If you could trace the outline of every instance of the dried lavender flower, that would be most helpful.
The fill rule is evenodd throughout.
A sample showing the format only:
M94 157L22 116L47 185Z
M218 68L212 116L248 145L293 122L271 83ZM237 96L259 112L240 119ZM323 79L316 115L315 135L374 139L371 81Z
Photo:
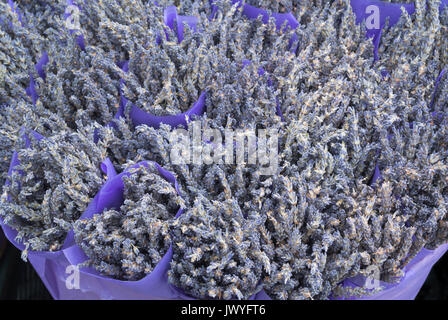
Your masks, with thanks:
M148 167L142 166L132 171L130 175L123 175L124 191L124 202L119 211L112 209L96 214L90 219L79 220L74 224L75 240L89 257L87 265L92 266L105 275L122 280L139 280L151 272L169 248L171 241L169 230L169 226L180 207L184 207L184 202L173 186L160 175L155 165L149 162Z
M65 120L68 126L75 129L78 122L86 126L94 121L102 125L106 125L111 121L118 110L119 102L119 83L121 71L109 55L93 47L87 47L85 51L81 50L73 39L67 39L66 45L57 47L57 49L49 51L50 61L47 70L46 82L38 79L37 93L44 107L57 114Z
M54 251L61 248L66 234L85 209L104 181L100 168L100 164L106 153L93 143L93 127L88 127L83 131L75 132L63 131L50 137L37 140L29 130L25 132L32 145L28 148L24 146L17 151L20 164L16 166L12 174L8 179L11 183L3 188L3 192L0 213L4 222L18 231L17 239L27 245L24 254L25 258L28 249L38 251Z
M263 273L269 271L269 261L260 249L259 236L255 227L262 222L250 218L246 220L235 201L229 200L221 202L208 200L200 195L194 202L194 206L189 209L172 224L173 257L168 275L169 281L194 297L199 298L234 299L247 299L260 289L258 285Z

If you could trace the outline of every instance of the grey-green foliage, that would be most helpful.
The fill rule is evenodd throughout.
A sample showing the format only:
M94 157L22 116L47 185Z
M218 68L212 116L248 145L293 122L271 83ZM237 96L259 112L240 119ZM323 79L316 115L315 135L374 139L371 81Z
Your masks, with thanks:
M361 236L364 230L347 226L352 218L361 207L357 204L371 189L367 186L375 163L376 145L366 143L365 149L361 148L359 133L359 124L353 110L349 110L339 127L332 124L319 125L319 120L311 115L289 123L281 136L281 163L279 174L263 181L254 181L250 187L253 195L251 208L254 213L266 218L266 223L261 231L265 243L264 248L271 262L271 275L265 279L265 291L275 299L318 299L326 298L334 287L344 278L355 275L360 271L359 240L348 236L348 232L358 231Z
M44 108L39 103L35 106L32 106L28 99L24 99L18 98L5 105L0 106L0 137L1 141L0 156L1 170L0 185L3 186L8 173L8 169L13 152L16 147L20 147L22 140L22 134L26 124L30 128L46 136L50 136L55 132L62 130L67 130L67 126L61 118Z
M273 18L265 25L260 19L250 20L241 15L241 10L236 11L228 1L217 2L218 8L218 14L216 19L209 22L204 22L204 28L209 31L204 35L204 42L213 44L207 48L208 59L212 61L212 78L207 89L207 116L211 127L217 128L221 127L236 128L240 127L254 128L256 123L259 127L275 127L279 125L280 119L276 114L276 108L277 104L275 86L271 86L269 80L275 81L270 73L292 57L288 50L289 41L293 35L292 31L288 30L281 33L277 30ZM250 65L242 66L245 60L250 60ZM264 75L259 74L260 67L266 71ZM283 105L283 100L278 102Z

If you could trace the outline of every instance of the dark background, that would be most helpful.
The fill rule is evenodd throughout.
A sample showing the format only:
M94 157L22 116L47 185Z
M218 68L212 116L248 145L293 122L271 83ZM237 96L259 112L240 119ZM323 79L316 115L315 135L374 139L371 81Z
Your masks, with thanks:
M20 257L20 251L8 244L4 242L2 248L0 248L0 300L48 300L52 299L42 282L30 264L23 261ZM445 254L437 263L433 268L416 299L419 300L448 300L448 254Z

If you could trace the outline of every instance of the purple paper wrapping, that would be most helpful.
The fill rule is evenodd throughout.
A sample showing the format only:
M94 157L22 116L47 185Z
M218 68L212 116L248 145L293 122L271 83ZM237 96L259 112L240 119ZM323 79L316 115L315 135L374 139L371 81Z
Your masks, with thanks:
M168 251L157 265L151 274L138 281L122 281L103 276L91 268L82 268L79 270L80 274L80 287L89 299L94 296L98 299L192 299L181 290L169 284L167 275L172 257L172 248L170 247ZM123 183L121 177L124 175L129 175L129 169L138 167L143 165L148 166L147 162L143 161L133 166L119 175L113 172L110 178L99 192L80 219L86 219L91 218L93 214L100 213L106 208L119 208L123 201ZM87 257L83 252L76 244L72 244L68 249L64 250L65 257L72 266L86 261ZM179 188L174 176L157 164L155 164L160 173L165 179L173 184L179 194ZM70 291L65 290L64 295L59 297L62 299L74 299ZM66 242L70 243L73 242L73 234L71 231L67 237ZM182 214L183 210L179 209L176 218Z
M155 128L159 128L160 124L167 124L172 127L176 127L180 125L186 127L192 116L196 115L200 115L204 113L205 109L205 92L202 92L199 98L191 108L187 111L183 113L177 115L165 116L156 116L146 112L141 109L133 104L132 105L129 115L134 125L136 126L144 124Z

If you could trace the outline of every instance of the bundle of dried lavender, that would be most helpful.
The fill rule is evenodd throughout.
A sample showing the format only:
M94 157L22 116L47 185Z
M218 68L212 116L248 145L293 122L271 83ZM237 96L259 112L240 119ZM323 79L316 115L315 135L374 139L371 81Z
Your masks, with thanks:
M211 63L212 68L208 73L212 72L208 86L206 99L207 110L206 114L211 127L216 128L222 127L235 128L255 128L255 123L260 127L268 128L278 126L281 119L276 111L277 105L277 93L271 83L270 72L283 65L293 56L289 52L290 41L293 37L293 32L289 29L279 32L272 18L266 25L261 19L251 20L241 16L241 8L237 11L230 1L215 1L218 11L217 18L209 22L204 20L203 25L206 31L203 42L208 44L206 57Z
M38 38L27 40L37 41L33 43L38 44L37 49L40 45L40 51L46 50L46 47L51 46L53 41L58 38L58 33L61 29L61 23L63 20L67 2L66 0L51 1L43 0L13 0L15 6L20 14L24 26L31 32L40 37Z
M299 119L309 113L316 112L327 125L330 116L335 122L341 121L349 106L360 112L374 112L379 100L385 100L381 87L381 74L371 67L373 62L373 47L371 41L365 38L365 32L362 26L355 24L355 18L349 3L345 1L334 1L328 6L311 10L313 18L306 25L302 25L295 31L299 38L298 43L297 56L291 55L277 67L267 69L272 76L272 80L279 100L282 113L286 120ZM365 120L360 116L360 121Z
M0 106L0 166L1 170L0 185L3 187L6 178L8 174L8 170L13 152L17 148L21 146L24 124L45 136L50 136L59 131L68 130L68 128L63 120L43 107L39 102L34 106L26 99L14 99L10 104Z
M361 148L357 115L351 109L345 120L336 127L331 124L321 125L318 118L308 115L287 125L281 144L281 164L280 173L264 181L252 185L253 200L251 208L255 214L265 217L266 222L261 231L265 251L271 262L271 274L264 279L265 289L274 299L293 299L326 298L337 283L346 278L357 274L360 270L359 240L348 236L348 232L363 232L362 229L350 228L351 218L357 208L363 208L357 205L363 190L370 190L367 184L376 159L376 145L367 143Z
M126 85L124 89L125 96L136 105L145 111L155 115L170 115L182 113L190 109L206 86L208 79L198 77L199 68L206 68L207 62L201 59L197 46L197 34L186 34L182 43L178 44L173 32L170 32L170 41L163 40L158 44L155 37L144 47L142 46L130 54L129 71L124 77Z
M119 102L119 88L121 69L115 64L112 55L93 47L86 47L85 51L81 50L71 35L64 31L66 38L64 44L49 49L50 62L46 68L46 82L38 78L36 91L44 107L63 118L69 127L76 129L79 122L83 127L93 122L105 125L111 121L118 110Z
M434 90L435 80L444 67L448 64L448 54L446 36L448 26L447 22L448 12L447 8L439 15L440 0L433 1L415 0L416 12L410 17L405 10L398 23L384 33L379 51L379 60L376 67L388 72L386 80L388 86L393 93L391 97L395 113L400 119L406 114L411 115L415 114L403 111L412 107L418 114L427 109ZM407 122L414 121L412 117Z
M27 94L25 89L29 87L31 75L35 80L40 77L35 67L47 50L58 41L63 9L58 5L51 5L47 2L16 1L13 11L9 3L0 3L0 98L1 136L2 142L0 146L2 175L0 182L3 187L11 155L16 141L21 139L20 130L25 124L43 134L52 134L60 130L64 130L65 125L57 117L46 111L40 106L32 107L32 100Z
M129 54L139 47L146 45L157 32L163 29L157 29L163 18L163 7L154 5L153 1L130 0L113 0L97 1L79 0L75 3L81 7L79 14L79 32L84 36L87 46L95 47L111 54L116 62L125 60L129 60Z
M245 219L236 202L231 200L223 201L210 201L200 195L196 198L194 206L173 223L172 227L173 257L168 275L170 282L181 288L187 293L198 298L239 299L247 299L259 290L259 283L264 272L269 272L270 264L266 256L260 249L260 242L259 235L255 228L263 222L251 217Z
M428 111L420 115L413 115L417 120L409 124L396 124L391 135L389 130L383 128L381 143L382 150L379 162L384 169L383 175L393 187L393 191L400 208L402 215L409 217L409 224L416 228L416 233L413 243L415 253L423 246L430 248L434 248L446 241L447 224L446 205L447 201L446 197L447 183L446 178L448 161L447 156L447 120L445 114L433 114Z
M16 166L12 174L8 179L10 183L4 187L2 197L0 214L5 223L18 231L17 239L26 245L26 249L23 253L25 258L28 249L39 251L54 251L61 248L67 232L72 228L72 224L79 218L104 181L100 168L100 163L105 157L105 151L93 143L93 135L94 127L90 126L78 132L63 131L48 138L37 140L31 131L25 131L25 135L30 139L31 144L29 148L23 146L17 151L20 164Z
M179 208L184 206L184 202L173 186L160 175L157 169L152 163L146 167L142 166L123 176L124 188L124 202L119 211L109 210L96 214L90 219L79 220L74 224L75 240L89 257L86 264L93 267L104 274L120 280L138 280L151 272L169 248L171 242L169 227Z
M177 43L173 32L166 30L170 42L163 39L159 45L154 37L144 46L130 54L130 71L126 76L125 96L144 110L156 115L176 114L187 111L196 100L202 91L207 91L207 115L222 126L233 116L237 122L255 122L251 119L242 118L244 114L255 116L258 121L272 118L275 114L276 100L272 90L268 87L267 75L260 76L258 69L267 63L275 52L286 52L290 33L279 37L273 21L268 26L259 21L241 19L241 13L232 8L230 1L216 3L220 13L219 18L210 21L203 17L196 28L202 31L194 33L186 26L183 43ZM258 109L268 109L262 114L253 114ZM244 66L243 61L254 61L251 66Z
M0 104L6 104L18 99L26 97L25 89L29 83L29 73L36 73L33 66L38 60L42 52L33 45L41 40L42 36L23 26L19 19L19 15L10 8L9 4L2 2L0 5Z

